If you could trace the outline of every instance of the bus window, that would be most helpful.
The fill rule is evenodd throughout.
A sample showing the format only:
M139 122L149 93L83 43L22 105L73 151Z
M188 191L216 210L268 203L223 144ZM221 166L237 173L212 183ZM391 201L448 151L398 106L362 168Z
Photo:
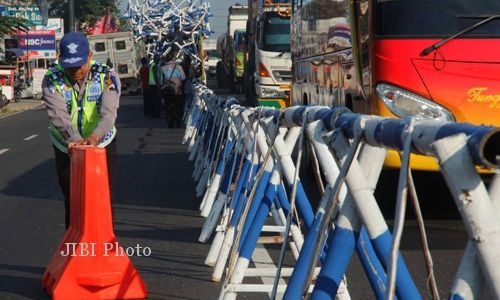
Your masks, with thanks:
M96 42L94 48L95 48L95 52L104 52L106 51L105 42Z
M494 15L500 14L500 2L488 0L458 0L450 1L442 0L438 1L432 0L406 1L401 0L387 1L377 0L375 3L375 16L374 29L376 36L380 37L387 36L399 36L440 37L449 36L459 32L487 17ZM476 29L462 35L462 37L500 36L500 20L496 19L491 21Z

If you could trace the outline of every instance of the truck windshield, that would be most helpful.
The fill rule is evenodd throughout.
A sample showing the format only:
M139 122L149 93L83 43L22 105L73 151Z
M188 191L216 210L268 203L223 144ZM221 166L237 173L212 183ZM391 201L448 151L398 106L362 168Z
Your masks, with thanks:
M220 60L221 56L220 53L216 50L208 50L206 51L207 53L207 57L215 58L219 58Z
M481 20L500 13L500 1L482 0L420 0L416 1L400 0L374 0L375 5L374 18L374 29L376 37L388 37L392 36L407 37L444 37L452 35L465 29ZM488 23L461 36L462 38L467 37L500 37L500 19L495 19Z
M238 51L245 51L246 49L246 45L245 32L241 31L236 31L235 34L235 50Z
M290 52L290 19L281 17L276 13L268 14L264 21L263 28L262 50L266 51L279 52Z

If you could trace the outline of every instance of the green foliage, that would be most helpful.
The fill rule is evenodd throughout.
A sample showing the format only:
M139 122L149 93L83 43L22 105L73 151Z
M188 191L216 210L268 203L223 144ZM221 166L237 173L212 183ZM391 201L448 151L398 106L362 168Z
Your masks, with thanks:
M81 30L92 26L101 18L109 13L113 15L118 15L119 11L116 0L86 0L84 1L74 0L75 10L75 18ZM48 0L50 5L49 16L58 17L65 17L67 9L67 3L63 0Z
M10 16L0 16L0 36L7 35L14 33L20 30L26 31L29 26L30 26L30 22L27 20L22 18L18 18Z

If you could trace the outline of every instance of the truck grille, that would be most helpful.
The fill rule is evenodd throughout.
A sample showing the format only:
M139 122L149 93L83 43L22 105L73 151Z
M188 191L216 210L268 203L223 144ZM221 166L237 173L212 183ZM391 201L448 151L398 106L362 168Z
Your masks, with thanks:
M274 70L276 71L272 71L272 73L275 79L279 82L290 82L291 80L291 71L285 70Z

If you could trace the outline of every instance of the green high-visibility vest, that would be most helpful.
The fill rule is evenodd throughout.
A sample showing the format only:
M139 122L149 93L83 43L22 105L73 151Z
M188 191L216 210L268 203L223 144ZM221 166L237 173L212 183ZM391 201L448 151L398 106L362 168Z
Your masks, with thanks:
M149 70L149 85L156 85L156 82L154 74L154 69L153 69L156 65L153 61L150 65Z
M102 98L102 94L105 88L105 79L109 72L109 67L105 65L92 61L90 70L92 81L89 83L85 83L85 91L81 100L79 101L77 92L64 73L64 70L59 64L49 69L46 74L49 80L49 87L54 88L57 92L63 96L66 101L68 112L70 115L72 123L78 130L83 138L87 138L94 130L101 119L100 108ZM60 151L67 152L67 142L63 135L53 124L49 124L50 134L53 143ZM112 141L116 134L116 129L114 126L111 131L104 136L99 142L98 147L105 147Z

